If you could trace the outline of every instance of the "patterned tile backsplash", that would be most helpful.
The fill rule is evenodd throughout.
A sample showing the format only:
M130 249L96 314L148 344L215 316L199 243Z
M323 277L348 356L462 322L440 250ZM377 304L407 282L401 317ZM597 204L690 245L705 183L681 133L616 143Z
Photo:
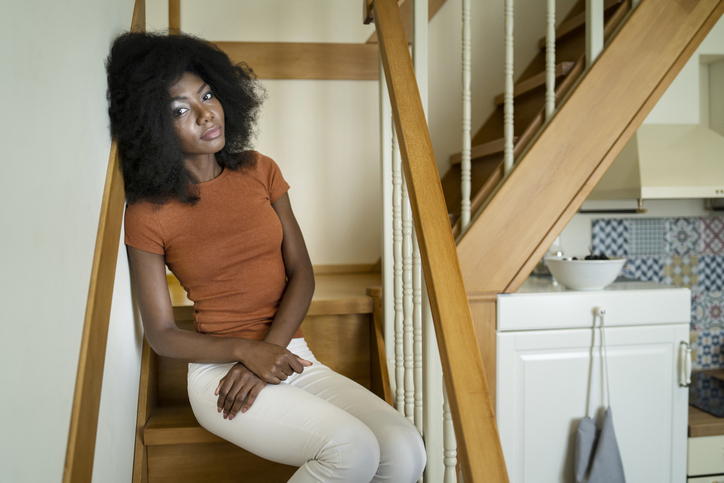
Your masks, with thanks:
M695 369L724 367L724 216L709 217L594 219L592 223L592 245L594 252L628 258L622 274L629 278L690 288L692 293L691 339L693 364Z

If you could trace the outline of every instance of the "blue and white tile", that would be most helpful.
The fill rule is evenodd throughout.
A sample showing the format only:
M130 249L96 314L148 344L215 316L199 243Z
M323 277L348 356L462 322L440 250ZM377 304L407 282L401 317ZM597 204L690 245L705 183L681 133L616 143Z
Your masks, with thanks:
M722 337L724 334L720 328L716 327L708 330L704 330L692 331L692 364L694 369L712 369L721 367L724 362L724 356L722 348Z
M696 291L692 297L692 327L696 330L707 330L716 327L724 330L724 292L718 291Z
M673 255L689 255L697 253L697 247L699 238L698 233L697 218L671 218L666 220L665 225L665 245L667 253Z
M623 276L636 280L649 281L659 283L663 282L663 257L653 256L629 256L629 257L622 271Z
M626 257L628 254L629 238L629 220L625 219L596 219L592 221L592 249L595 254L604 254L608 256L613 256Z
M699 280L698 287L703 290L708 291L719 291L724 290L724 255L703 255L698 257L698 268Z
M634 218L629 220L629 256L662 255L666 253L665 238L665 218L644 218L638 219Z

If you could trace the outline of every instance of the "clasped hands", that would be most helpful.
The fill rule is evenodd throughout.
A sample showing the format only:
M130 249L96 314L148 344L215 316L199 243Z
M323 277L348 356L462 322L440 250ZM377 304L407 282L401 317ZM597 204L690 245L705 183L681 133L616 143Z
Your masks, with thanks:
M294 373L302 373L304 367L312 366L312 363L293 354L284 348L273 344L261 341L255 341L244 353L243 360L235 364L220 381L215 392L218 397L217 406L218 412L224 412L223 417L232 420L240 410L243 414L248 410L267 383L278 384L286 379Z

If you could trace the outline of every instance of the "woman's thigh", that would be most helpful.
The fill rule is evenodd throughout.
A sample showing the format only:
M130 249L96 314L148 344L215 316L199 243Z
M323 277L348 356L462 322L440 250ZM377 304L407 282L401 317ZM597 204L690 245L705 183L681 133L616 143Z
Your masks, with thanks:
M374 482L385 481L400 483L417 481L425 466L426 456L421 436L415 427L394 408L362 386L344 376L340 375L317 361L307 347L303 339L294 339L288 348L292 352L313 362L312 366L306 368L302 374L296 374L288 379L289 384L323 400L351 415L363 423L374 433L380 447L381 461Z
M250 409L231 420L225 419L217 410L217 398L214 393L219 380L226 374L233 364L189 364L189 398L196 418L203 427L222 438L266 459L300 468L291 481L309 482L318 481L371 481L379 462L379 447L374 434L359 420L330 403L289 384L267 385L261 392Z

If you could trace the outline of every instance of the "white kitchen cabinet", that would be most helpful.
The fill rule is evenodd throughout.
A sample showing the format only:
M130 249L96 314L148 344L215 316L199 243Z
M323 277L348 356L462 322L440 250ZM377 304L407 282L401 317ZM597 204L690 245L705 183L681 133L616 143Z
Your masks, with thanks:
M511 483L554 482L574 482L573 463L576 431L580 420L586 413L589 380L593 380L592 395L593 407L601 417L604 407L599 330L593 331L593 308L606 308L606 340L608 347L612 414L627 482L682 482L686 480L688 389L679 385L684 367L681 343L689 341L689 291L685 289L662 289L652 284L634 284L597 292L560 292L560 287L551 287L551 292L526 293L526 285L519 293L499 296L498 303L496 414L501 441ZM658 325L652 312L662 320ZM630 314L644 314L637 319Z

